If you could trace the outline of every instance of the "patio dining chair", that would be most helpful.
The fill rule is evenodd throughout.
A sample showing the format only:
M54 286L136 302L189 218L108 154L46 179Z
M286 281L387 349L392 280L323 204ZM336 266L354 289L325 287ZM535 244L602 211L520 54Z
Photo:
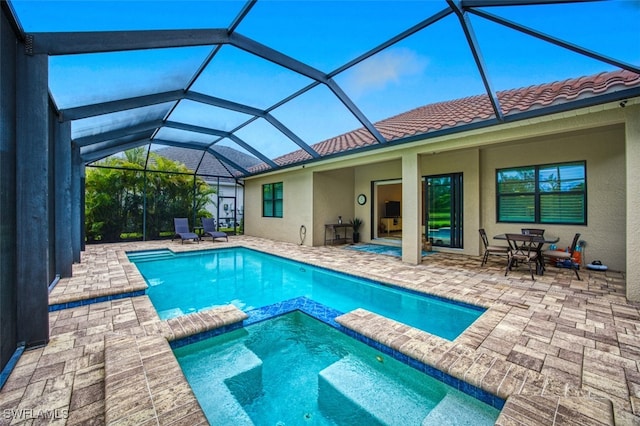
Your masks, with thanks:
M484 245L485 250L481 266L485 265L488 259L489 255L507 256L510 247L505 246L495 245L490 245L487 237L485 229L481 228L479 232Z
M521 232L523 235L527 235L543 237L545 232L545 229L533 228L521 228ZM532 242L531 245L536 249L540 260L542 255L541 251L543 244L541 243L536 242ZM545 268L542 265L543 269ZM543 263L539 264L543 265Z
M191 240L199 242L200 240L199 236L195 233L190 231L188 220L187 218L174 218L174 229L175 233L172 239L172 241L177 238L181 238L182 244L186 240Z
M533 242L534 235L512 234L507 233L506 236L509 246L508 259L508 263L505 272L506 277L513 266L526 263L528 266L532 280L535 280L532 267L532 263L538 273L538 255L537 244Z
M556 265L560 264L561 267L572 269L575 273L578 280L581 280L578 271L580 267L580 264L574 260L574 254L580 238L581 233L575 233L571 246L569 247L569 251L565 252L553 250L547 250L542 254L546 257L551 258L555 262L550 262Z

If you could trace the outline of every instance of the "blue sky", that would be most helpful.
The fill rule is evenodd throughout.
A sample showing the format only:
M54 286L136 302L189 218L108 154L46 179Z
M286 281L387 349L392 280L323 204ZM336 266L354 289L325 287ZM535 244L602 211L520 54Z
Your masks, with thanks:
M259 1L236 30L242 34L328 73L446 7L446 1ZM374 122L425 104L484 93L483 85L456 16L450 16L336 76L335 80L364 113ZM183 88L212 48L200 47L57 57L50 58L50 87L59 106L63 108L118 98ZM13 0L12 4L26 32L210 28L226 28L245 3L240 1L49 1ZM640 0L614 0L573 4L485 8L489 12L617 59L640 67L640 33L636 30L640 17ZM611 66L545 43L472 15L471 20L495 90L504 90L612 70ZM311 82L307 78L229 46L224 46L192 88L200 92L265 109ZM322 85L272 112L275 116L309 144L361 127L360 123L352 116L327 88ZM247 116L210 107L198 108L184 101L171 118L221 130L231 130ZM238 135L272 157L297 149L293 143L262 120L258 120L240 131ZM119 115L118 126L154 118L159 111L146 110ZM88 120L73 125L74 134L112 126L99 120ZM166 131L160 136L188 140L196 135ZM237 147L229 140L220 143Z

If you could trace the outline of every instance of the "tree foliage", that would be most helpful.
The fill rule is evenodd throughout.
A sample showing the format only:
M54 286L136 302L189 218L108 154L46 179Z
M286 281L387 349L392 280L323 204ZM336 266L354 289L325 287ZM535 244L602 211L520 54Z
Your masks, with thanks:
M158 239L163 232L173 232L173 217L193 217L194 209L198 218L212 216L205 209L206 204L213 202L211 196L217 192L200 178L194 178L192 171L182 164L153 153L149 153L149 165L145 173L146 151L143 147L125 151L123 158L112 157L99 162L98 167L87 168L85 188L85 218L87 241L115 242L120 240L122 234L142 234L146 207L146 239Z

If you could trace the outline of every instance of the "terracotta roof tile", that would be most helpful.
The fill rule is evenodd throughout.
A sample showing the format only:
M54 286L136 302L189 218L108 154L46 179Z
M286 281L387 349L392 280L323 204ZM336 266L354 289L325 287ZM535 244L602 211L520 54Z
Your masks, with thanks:
M615 91L640 86L640 75L624 70L620 70L527 87L497 92L497 96L504 115L522 112ZM418 134L423 134L434 131L489 119L494 117L493 109L489 98L486 94L426 105L375 123L373 124L386 140L394 140ZM377 144L375 139L364 127L315 144L310 146L322 156L328 155ZM310 155L301 149L274 159L278 165L287 165L310 159ZM264 164L250 169L255 172L269 169Z

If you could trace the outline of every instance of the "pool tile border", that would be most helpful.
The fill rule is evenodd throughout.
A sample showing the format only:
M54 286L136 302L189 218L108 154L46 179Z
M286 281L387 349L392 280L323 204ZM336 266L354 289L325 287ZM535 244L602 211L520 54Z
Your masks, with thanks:
M413 365L442 377L442 381L501 410L496 425L505 425L518 424L519 413L525 412L530 401L534 399L539 412L552 419L558 416L571 416L572 410L587 424L614 424L612 402L605 398L595 397L587 391L575 389L564 383L542 374L529 371L515 365L509 366L505 362L486 354L478 354L473 350L464 346L407 326L363 309L357 309L335 319L352 332L373 341L375 348L389 347L400 353L401 359L409 359L409 365ZM576 407L584 405L590 408L587 414Z
M366 336L344 325L337 319L344 317L344 313L324 305L305 297L298 297L261 308L255 309L247 312L248 318L243 321L243 325L238 324L197 334L170 342L172 349L174 349L237 329L293 312L299 311L340 331L348 336L377 350L386 355L390 356L399 361L487 404L499 410L503 408L505 400L476 386L413 358L375 339Z
M74 308L87 305L126 298L136 297L145 295L146 289L141 290L136 290L128 292L118 293L90 298L77 300L61 303L50 304L48 307L48 312L53 312L66 309Z
M0 373L0 388L1 390L8 378L18 362L25 350L25 346L23 342L18 344L16 349L5 366Z
M422 292L414 289L386 282L379 278L372 278L354 274L344 271L340 271L323 266L315 264L298 259L290 259L273 253L269 253L252 247L240 247L240 248L257 252L266 255L275 257L287 261L301 263L311 267L317 268L326 272L344 275L355 279L364 281L368 283L385 287L415 295L448 303L479 311L485 312L491 307L480 304L475 304L446 297L439 295Z

